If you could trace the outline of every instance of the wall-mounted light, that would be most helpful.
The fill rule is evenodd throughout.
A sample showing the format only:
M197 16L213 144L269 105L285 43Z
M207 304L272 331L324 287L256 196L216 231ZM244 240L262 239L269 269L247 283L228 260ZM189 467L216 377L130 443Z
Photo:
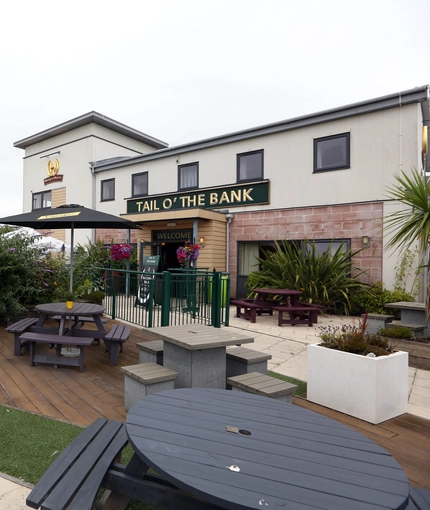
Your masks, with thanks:
M204 248L205 246L204 241L204 237L200 237L199 240L199 244L201 248Z
M363 248L368 248L369 246L369 238L366 234L365 236L362 236L362 240Z
M171 222L166 224L168 225L166 226L176 226L176 222Z

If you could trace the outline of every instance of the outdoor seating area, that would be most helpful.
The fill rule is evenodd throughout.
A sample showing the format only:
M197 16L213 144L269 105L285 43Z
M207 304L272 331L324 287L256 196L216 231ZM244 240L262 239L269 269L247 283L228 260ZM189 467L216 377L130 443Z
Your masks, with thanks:
M236 306L236 317L241 317L255 324L257 316L264 314L273 315L273 311L278 312L278 326L303 324L312 327L318 320L318 312L325 309L325 307L297 299L304 293L298 290L267 288L254 288L255 299L234 299L230 300L230 304ZM285 313L288 317L283 317Z
M233 507L244 501L245 494L241 493L242 479L231 493L223 493L223 483L209 483L215 472L209 473L197 457L199 477L189 474L187 461L195 450L192 442L182 450L177 459L182 474L175 479L173 457L165 466L156 452L149 457L145 442L161 446L164 442L163 429L172 438L177 435L179 447L182 426L184 431L189 427L194 437L219 459L220 467L213 466L218 480L231 476L225 466L238 466L240 476L249 476L245 468L252 454L246 447L247 433L270 455L268 439L274 432L263 434L270 420L272 406L283 406L272 411L278 416L285 410L282 421L289 420L278 433L286 440L277 447L276 455L291 455L288 444L289 436L306 435L306 452L318 451L309 446L310 432L309 426L315 419L315 431L323 426L334 431L333 437L338 443L341 421L360 432L361 450L367 433L371 438L371 449L379 448L373 441L380 441L395 457L387 456L383 462L393 463L393 472L399 473L392 480L393 489L388 489L394 509L409 499L409 492L414 493L418 501L428 496L425 491L411 491L408 479L411 473L423 480L426 472L423 462L415 467L396 459L401 448L409 456L412 441L420 441L420 447L430 451L430 440L420 437L418 423L405 415L377 427L323 408L292 395L294 388L288 384L265 375L271 356L263 352L258 353L254 340L255 334L235 328L212 328L198 323L181 326L145 329L131 327L126 350L118 357L118 366L111 365L109 354L102 345L86 348L85 370L81 373L74 369L55 370L51 365L39 364L29 367L26 353L14 357L14 334L5 332L0 354L15 362L11 365L22 372L27 380L22 389L8 382L8 394L14 394L20 402L38 403L29 386L30 381L55 401L55 414L62 409L68 421L84 424L89 432L88 447L82 448L82 437L58 458L59 465L68 466L67 473L57 475L55 467L30 497L31 507L37 508L34 495L51 492L50 500L59 505L71 496L75 508L86 508L82 501L101 486L112 491L111 497L136 498L164 508L211 509ZM125 402L127 380L141 384L139 370L144 370L143 378L149 386L161 377L160 369L166 372L170 387L157 388L157 393L136 394L133 401ZM217 359L222 351L224 360L224 388L198 387L203 376L210 382L219 381L220 373L208 370L207 359ZM236 391L225 391L227 359L234 359L242 363L244 376L232 376L230 382L236 385ZM377 489L379 475L375 474L374 479L362 488L375 494L372 502L363 502L363 508L374 508L378 501L386 497L385 490ZM135 457L125 466L112 461L128 441L135 451ZM262 485L262 497L266 503L291 497L279 487L279 492L265 492ZM155 356L163 353L163 365L138 361L142 351ZM194 371L201 362L204 368L191 376L185 386L177 387L182 372ZM246 500L247 508L261 508L250 495ZM59 406L61 395L71 389L75 390L64 402ZM259 373L253 374L252 365L257 360L261 364ZM86 323L87 331L97 332L97 324ZM95 453L99 461L86 462L90 452ZM37 413L50 415L45 402ZM221 414L217 418L213 413L215 400ZM283 391L294 405L281 400ZM149 466L160 475L145 474ZM177 370L170 367L172 357L177 363ZM294 469L299 459L293 459L289 469ZM219 447L226 438L228 446L224 450ZM310 466L319 461L314 457L309 457ZM259 425L259 416L263 416L264 428ZM331 507L333 499L327 498L327 508ZM416 503L409 508L427 508ZM178 411L181 406L188 410L185 414ZM303 489L297 481L294 491ZM24 381L23 377L15 374L14 379ZM276 328L276 317L269 317L272 322ZM199 356L198 351L206 351L204 358ZM17 396L22 390L27 399ZM326 453L332 452L335 446L331 445ZM195 409L187 421L190 408ZM147 352L139 344L148 345ZM162 415L169 418L163 423ZM69 492L62 493L65 485ZM323 423L324 413L328 421Z

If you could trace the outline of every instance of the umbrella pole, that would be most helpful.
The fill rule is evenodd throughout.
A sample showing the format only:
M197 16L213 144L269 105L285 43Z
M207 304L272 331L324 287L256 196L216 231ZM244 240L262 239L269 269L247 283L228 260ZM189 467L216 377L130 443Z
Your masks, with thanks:
M71 232L71 237L70 260L70 285L69 289L72 294L73 292L73 261L74 239L74 223L72 223ZM62 355L64 356L73 357L79 355L80 352L79 349L72 348L70 344L67 347L62 349ZM73 317L69 316L69 331L72 327L72 318Z
M72 223L71 230L71 239L70 258L70 292L73 293L73 261L74 241L74 223Z

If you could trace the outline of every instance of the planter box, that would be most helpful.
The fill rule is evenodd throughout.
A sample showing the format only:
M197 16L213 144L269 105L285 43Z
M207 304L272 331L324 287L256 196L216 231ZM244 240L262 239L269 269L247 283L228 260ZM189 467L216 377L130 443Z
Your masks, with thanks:
M385 356L372 358L322 347L317 344L308 345L308 363L307 396L308 400L324 406L369 422L376 424L400 415L406 413L408 408L408 352L398 352Z

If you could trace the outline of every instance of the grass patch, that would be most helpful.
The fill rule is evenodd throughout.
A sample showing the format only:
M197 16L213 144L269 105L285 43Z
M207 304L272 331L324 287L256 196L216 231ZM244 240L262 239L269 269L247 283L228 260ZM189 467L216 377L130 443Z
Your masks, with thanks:
M58 455L82 430L80 427L48 418L6 407L0 405L0 435L1 439L0 458L0 471L30 483L35 484Z
M298 386L298 388L295 394L296 395L301 397L306 398L307 394L307 383L303 381L298 380L294 378L286 376L276 373L272 371L268 371L268 375L270 375L270 376L292 384L294 384Z

